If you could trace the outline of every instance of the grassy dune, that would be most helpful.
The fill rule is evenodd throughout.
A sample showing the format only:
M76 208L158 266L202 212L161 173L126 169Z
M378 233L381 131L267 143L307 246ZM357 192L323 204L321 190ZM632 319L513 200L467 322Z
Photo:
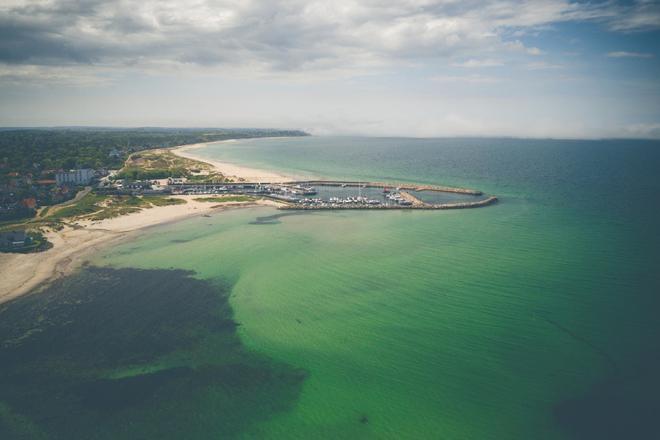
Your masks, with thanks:
M206 182L221 182L225 180L224 176L220 173L216 172L212 166L203 162L181 157L173 154L169 150L159 149L155 150L145 151L133 154L127 159L123 168L118 174L118 178L126 178L135 180L152 179L160 179L170 177L185 177L193 181Z

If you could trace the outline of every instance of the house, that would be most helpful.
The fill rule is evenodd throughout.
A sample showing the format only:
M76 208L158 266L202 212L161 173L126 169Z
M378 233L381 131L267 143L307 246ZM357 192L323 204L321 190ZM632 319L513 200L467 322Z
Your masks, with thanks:
M21 206L28 209L36 209L37 203L36 199L33 197L29 197L31 198L24 198L20 203Z
M65 184L82 185L88 185L95 176L95 171L92 169L77 169L75 170L71 170L67 172L60 172L56 173L55 178L57 185L61 186Z
M45 186L49 185L53 185L57 184L57 181L53 179L39 179L41 180L36 180L36 185L41 185Z
M31 241L23 229L22 231L18 231L0 232L0 249L6 249L23 247Z

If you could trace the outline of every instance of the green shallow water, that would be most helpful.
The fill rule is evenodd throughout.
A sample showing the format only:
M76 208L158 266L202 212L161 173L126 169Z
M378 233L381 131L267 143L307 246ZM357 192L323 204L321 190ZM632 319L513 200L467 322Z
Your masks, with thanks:
M314 176L413 181L473 187L502 197L499 204L481 209L435 212L333 212L285 213L269 208L241 209L149 229L140 238L100 254L93 263L115 269L191 270L198 281L227 287L240 342L247 349L244 362L293 378L280 384L267 381L258 406L253 391L231 394L238 404L231 431L209 424L208 439L220 435L253 438L548 438L650 438L659 432L654 420L660 408L660 326L657 314L660 299L658 209L654 204L660 187L655 173L660 162L660 144L652 142L432 139L301 138L246 141L209 146L203 153L208 157L266 166L285 172ZM224 414L197 393L191 393L180 400L178 409L205 418ZM203 338L198 344L204 353L221 352L216 339Z

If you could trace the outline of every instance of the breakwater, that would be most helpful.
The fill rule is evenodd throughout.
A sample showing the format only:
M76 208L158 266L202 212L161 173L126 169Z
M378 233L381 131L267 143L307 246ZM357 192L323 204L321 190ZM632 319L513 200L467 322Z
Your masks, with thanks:
M322 205L311 205L291 203L280 206L278 209L285 210L335 210L339 209L364 210L390 210L413 209L436 210L461 209L484 207L498 202L498 198L493 195L485 199L477 201L436 204L425 203L423 202L406 206L400 205L363 205L359 204L353 205L334 205L330 204Z
M178 183L168 185L167 191L174 194L210 194L227 195L236 194L268 198L282 203L280 209L289 210L350 209L459 209L481 207L495 203L498 199L494 196L486 197L480 190L431 185L329 180L307 180L283 183L249 182L214 183ZM446 193L463 196L468 200L446 200L447 198L435 196L429 197L429 193Z
M421 185L406 183L369 182L351 181L316 180L308 180L306 181L301 181L289 182L292 184L321 186L341 186L352 187L375 188L397 188L401 190L418 191L431 191L453 193L471 195L484 195L481 191L472 189L455 187L451 187L425 184Z

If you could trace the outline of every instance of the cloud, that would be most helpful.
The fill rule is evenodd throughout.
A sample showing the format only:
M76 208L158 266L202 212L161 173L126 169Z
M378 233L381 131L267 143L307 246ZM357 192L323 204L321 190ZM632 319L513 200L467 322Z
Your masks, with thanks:
M534 62L528 63L524 66L529 70L548 70L561 69L565 67L563 65L551 63L543 61L537 61L539 62Z
M632 124L627 126L622 130L625 137L639 138L656 139L660 139L660 123L640 123L638 124Z
M654 56L653 54L649 53L634 52L620 51L613 51L615 52L611 52L607 53L607 57L614 58L653 58Z
M495 83L500 81L498 78L489 76L477 75L454 75L456 76L448 75L439 75L430 78L431 80L436 82L455 83L486 84Z
M82 69L77 66L50 66L28 65L13 65L0 64L0 82L5 84L18 85L23 85L28 84L32 86L46 85L83 86L97 86L109 84L111 80L105 69L93 67Z
M470 59L465 61L452 63L452 67L474 68L493 67L501 66L504 64L503 61L495 59Z
M617 31L632 32L660 29L660 3L653 0L637 0L630 4L618 5L611 7L612 15L608 21L610 29Z
M611 20L611 28L630 30L650 25L644 14L653 13L657 9L653 4L639 3L624 17L617 15L612 4L595 5L578 3L567 0L467 0L460 2L448 0L339 0L332 2L316 0L141 0L5 0L0 7L0 62L9 65L88 65L123 68L170 67L174 64L185 67L196 66L201 67L218 66L263 74L277 72L360 72L428 60L443 60L450 64L458 59L467 59L463 67L484 66L500 53L510 51L531 55L542 54L539 48L529 47L510 37L561 21L592 19Z

